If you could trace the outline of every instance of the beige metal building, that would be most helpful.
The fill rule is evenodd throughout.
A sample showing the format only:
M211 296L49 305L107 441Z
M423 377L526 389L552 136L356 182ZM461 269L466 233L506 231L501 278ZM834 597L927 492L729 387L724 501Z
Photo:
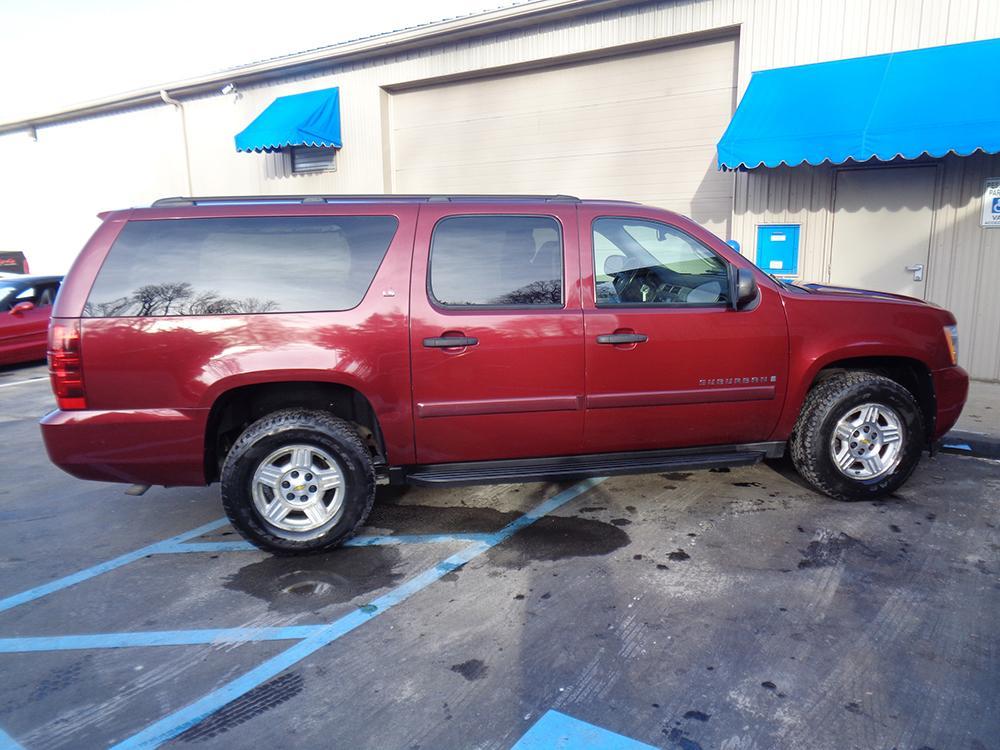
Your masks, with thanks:
M980 227L984 180L1000 176L1000 157L982 153L879 164L762 167L734 172L718 169L716 148L754 71L1000 37L1000 5L992 0L681 0L641 3L616 0L539 0L527 4L281 58L0 125L2 249L23 249L37 270L64 270L95 225L98 210L144 204L164 195L425 192L546 192L646 201L688 214L755 257L758 225L796 224L800 232L799 278L906 292L945 305L959 316L963 363L977 379L1000 380L1000 228ZM343 146L327 155L289 148L270 153L238 153L233 138L279 96L338 87ZM915 264L926 267L921 282L904 269Z

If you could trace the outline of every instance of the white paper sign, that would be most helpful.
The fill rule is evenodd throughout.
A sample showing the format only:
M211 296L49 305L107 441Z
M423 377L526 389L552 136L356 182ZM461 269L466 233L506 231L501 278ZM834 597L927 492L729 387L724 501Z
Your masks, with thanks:
M783 260L771 260L769 263L769 270L781 270L783 267Z
M993 178L985 180L982 211L981 226L986 227L1000 227L1000 178Z

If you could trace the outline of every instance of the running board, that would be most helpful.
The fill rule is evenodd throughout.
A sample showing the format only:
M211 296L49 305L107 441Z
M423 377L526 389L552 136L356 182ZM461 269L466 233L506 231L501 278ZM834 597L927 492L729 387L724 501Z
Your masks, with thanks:
M462 485L567 480L587 477L621 475L686 470L696 470L753 465L766 458L780 457L784 453L785 442L775 442L728 446L717 446L709 449L652 451L529 459L520 459L442 464L411 467L404 472L405 482L417 485Z

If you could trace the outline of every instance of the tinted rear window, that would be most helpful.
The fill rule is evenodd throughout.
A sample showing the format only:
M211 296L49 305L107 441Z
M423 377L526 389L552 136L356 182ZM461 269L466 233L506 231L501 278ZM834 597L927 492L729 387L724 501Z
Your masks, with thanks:
M85 317L133 317L348 310L362 301L397 229L397 219L387 216L339 216L335 217L258 217L133 221L125 225L108 254L84 308Z
M430 291L434 300L445 306L488 306L492 307L561 306L563 270L561 230L555 219L542 216L484 215L448 217L438 222L432 236L430 263Z

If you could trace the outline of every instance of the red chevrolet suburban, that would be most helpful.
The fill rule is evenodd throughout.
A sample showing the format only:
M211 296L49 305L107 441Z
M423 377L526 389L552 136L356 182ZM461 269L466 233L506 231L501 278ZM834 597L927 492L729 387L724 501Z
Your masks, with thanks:
M369 514L377 484L396 480L424 484L557 480L571 477L743 465L789 453L803 478L819 491L844 500L874 498L894 491L911 475L923 451L956 422L967 395L968 377L957 364L957 322L949 312L918 300L877 292L777 282L701 226L674 213L633 203L554 196L384 196L164 199L147 208L110 212L79 256L58 295L50 329L49 362L58 407L40 423L49 455L57 465L78 478L166 486L220 483L223 505L234 526L252 543L278 554L328 549L350 536Z

